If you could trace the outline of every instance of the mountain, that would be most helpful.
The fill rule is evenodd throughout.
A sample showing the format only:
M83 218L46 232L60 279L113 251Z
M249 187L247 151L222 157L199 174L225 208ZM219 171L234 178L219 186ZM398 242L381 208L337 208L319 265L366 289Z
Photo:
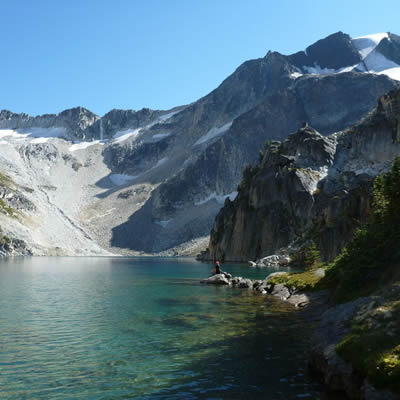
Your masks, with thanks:
M400 57L399 37L390 33L352 39L346 34L339 32L317 42L301 52L287 56L271 51L261 58L245 62L214 91L194 103L169 110L114 110L100 117L81 107L64 111L59 114L34 117L2 110L0 114L0 144L3 150L0 157L0 169L19 187L30 187L34 191L23 193L40 211L41 218L31 211L25 211L18 223L10 223L8 215L0 217L0 224L9 236L23 238L33 252L41 254L56 248L63 254L108 251L129 254L133 252L155 253L186 244L190 246L200 239L207 237L216 216L226 198L235 199L244 166L257 160L259 150L267 140L282 140L305 121L325 135L342 130L353 124L373 108L378 97L399 85ZM51 224L58 220L57 229Z
M389 170L395 157L400 155L400 90L396 89L381 97L376 108L357 124L343 131L324 136L308 125L303 127L283 141L271 143L257 166L247 168L239 188L239 194L233 202L227 200L218 215L211 233L209 252L204 258L241 261L252 260L266 256L293 242L301 243L311 239L315 241L324 260L332 260L352 237L355 228L365 221L371 206L372 183L376 176Z

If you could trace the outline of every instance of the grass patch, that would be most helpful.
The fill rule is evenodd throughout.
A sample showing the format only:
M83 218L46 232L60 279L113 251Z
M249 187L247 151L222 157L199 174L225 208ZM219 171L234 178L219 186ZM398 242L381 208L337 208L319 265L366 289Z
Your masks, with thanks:
M283 284L291 290L310 291L322 290L326 288L323 284L323 274L320 274L321 270L318 265L310 269L300 273L292 273L285 275L280 275L271 278L267 281L275 285L278 284Z

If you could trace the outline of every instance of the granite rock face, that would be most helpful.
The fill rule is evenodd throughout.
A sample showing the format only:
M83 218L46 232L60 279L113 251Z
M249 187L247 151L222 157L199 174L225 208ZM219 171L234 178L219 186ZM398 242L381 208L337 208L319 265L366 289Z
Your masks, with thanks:
M363 221L370 206L372 183L375 176L388 170L394 158L400 154L400 90L395 90L381 97L375 110L359 123L347 130L324 137L309 126L304 127L281 143L272 143L257 166L245 173L237 198L232 202L228 200L218 215L211 233L209 251L204 258L241 261L254 260L268 255L296 240L300 240L312 235L320 250L322 259L331 260L349 240L355 228Z

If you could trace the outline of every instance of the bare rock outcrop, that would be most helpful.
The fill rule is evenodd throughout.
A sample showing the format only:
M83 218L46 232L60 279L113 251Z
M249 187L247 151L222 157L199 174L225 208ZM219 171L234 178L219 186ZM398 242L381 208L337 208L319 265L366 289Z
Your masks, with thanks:
M370 207L372 183L375 176L388 170L394 158L400 154L400 90L395 90L380 98L376 109L360 122L347 130L324 137L312 128L306 125L281 143L272 142L258 165L245 170L239 190L239 194L233 202L227 199L223 208L217 216L211 234L208 252L202 255L203 259L218 259L236 261L258 260L297 240L304 240L311 237L316 243L323 259L329 260L336 256L352 235L355 228L364 221Z

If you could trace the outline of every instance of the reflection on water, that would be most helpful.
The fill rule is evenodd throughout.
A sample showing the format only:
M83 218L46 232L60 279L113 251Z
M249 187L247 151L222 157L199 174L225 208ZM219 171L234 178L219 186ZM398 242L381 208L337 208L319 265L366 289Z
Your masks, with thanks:
M245 290L201 285L198 280L208 275L211 266L188 259L126 258L22 258L2 261L0 268L0 385L1 399L124 399L128 398L145 399L258 399L321 398L320 387L308 377L306 369L306 352L310 327L301 322L292 308L281 302ZM264 278L269 272L236 265L225 265L224 269L234 274L254 278Z

